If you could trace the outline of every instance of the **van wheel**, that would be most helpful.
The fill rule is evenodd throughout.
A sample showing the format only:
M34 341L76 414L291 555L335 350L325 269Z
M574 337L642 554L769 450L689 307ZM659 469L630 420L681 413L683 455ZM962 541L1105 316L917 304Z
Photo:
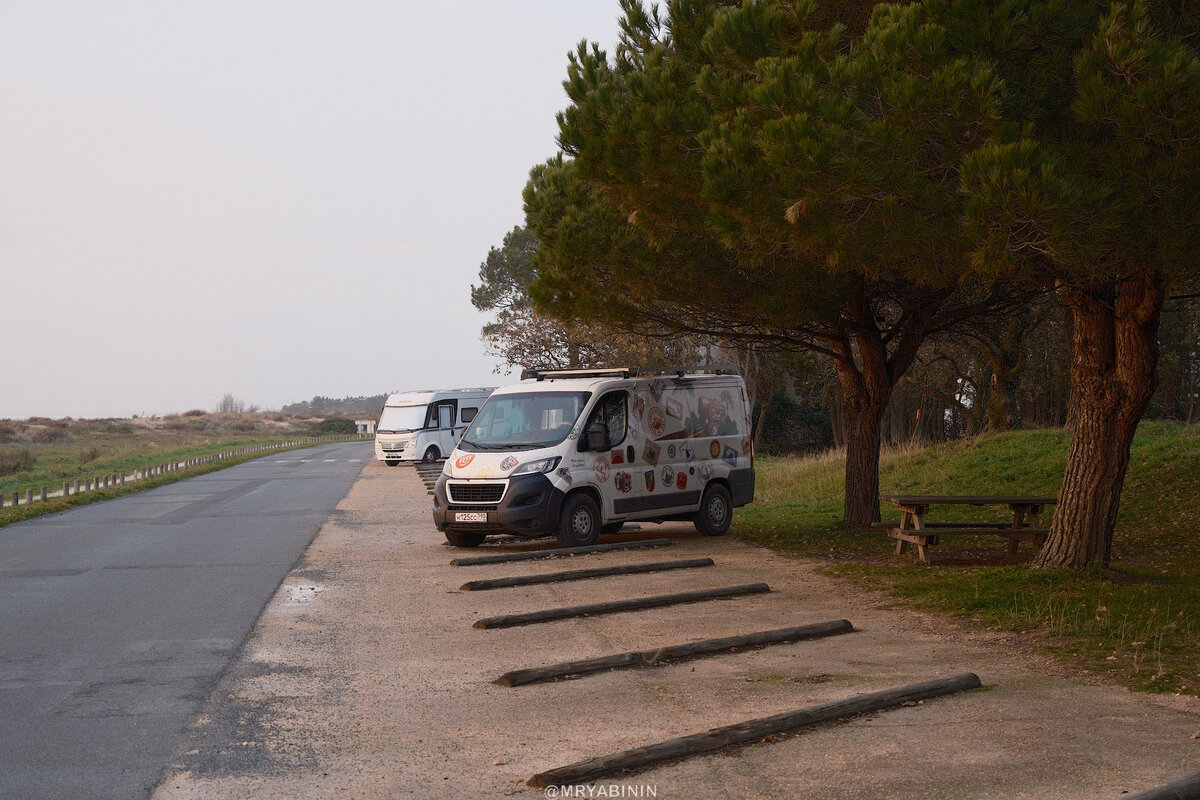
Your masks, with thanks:
M423 456L422 461L426 463L431 463L435 461L439 458L440 454L436 446L430 446L425 452Z
M478 533L464 532L444 531L445 539L452 545L458 547L478 547L485 539L487 534Z
M596 542L600 533L600 515L598 505L588 494L580 492L570 496L563 507L556 536L565 547L576 547L592 545Z
M399 464L399 460L395 459L386 459L385 461L386 465L391 466L395 466Z
M727 489L722 484L710 484L703 496L699 510L694 518L694 524L698 531L705 535L712 536L722 535L729 529L732 519L732 506L731 497Z
M609 535L617 533L623 528L625 522L614 522L601 526L600 533L604 535Z

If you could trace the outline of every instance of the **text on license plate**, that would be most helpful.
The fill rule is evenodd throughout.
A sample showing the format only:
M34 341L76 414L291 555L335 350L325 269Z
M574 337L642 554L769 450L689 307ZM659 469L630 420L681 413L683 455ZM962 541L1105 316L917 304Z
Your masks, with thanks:
M487 522L487 516L486 512L456 512L455 517L455 522Z

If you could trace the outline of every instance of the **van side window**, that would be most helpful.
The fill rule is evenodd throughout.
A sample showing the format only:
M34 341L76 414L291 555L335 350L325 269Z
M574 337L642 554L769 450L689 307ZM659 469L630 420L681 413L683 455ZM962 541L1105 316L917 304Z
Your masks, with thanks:
M626 436L627 424L627 395L623 390L606 394L597 404L588 423L602 422L607 427L610 446L615 448L623 442Z
M478 412L478 408L474 407L463 407L461 410L461 422L464 424L468 424L472 422Z

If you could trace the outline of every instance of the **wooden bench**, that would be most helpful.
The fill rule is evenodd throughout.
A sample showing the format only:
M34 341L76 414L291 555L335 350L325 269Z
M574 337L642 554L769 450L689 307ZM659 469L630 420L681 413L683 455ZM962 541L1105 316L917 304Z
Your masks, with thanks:
M877 523L874 527L884 529L890 537L897 540L896 553L902 554L910 543L916 545L919 558L923 563L930 564L929 548L938 543L940 536L957 535L997 535L1008 539L1008 555L1015 557L1019 542L1026 541L1041 546L1049 531L1040 524L1043 507L1057 503L1055 497L1023 496L881 495L881 500L898 507L901 513L900 523ZM929 508L934 505L1008 506L1012 514L1012 522L930 522L926 518Z

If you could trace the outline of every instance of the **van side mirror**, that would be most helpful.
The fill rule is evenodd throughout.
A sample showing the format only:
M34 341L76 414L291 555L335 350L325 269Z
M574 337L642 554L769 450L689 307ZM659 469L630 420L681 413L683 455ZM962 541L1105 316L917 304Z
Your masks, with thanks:
M586 427L586 441L587 449L593 451L603 451L609 449L609 440L607 426L600 422L593 422Z

